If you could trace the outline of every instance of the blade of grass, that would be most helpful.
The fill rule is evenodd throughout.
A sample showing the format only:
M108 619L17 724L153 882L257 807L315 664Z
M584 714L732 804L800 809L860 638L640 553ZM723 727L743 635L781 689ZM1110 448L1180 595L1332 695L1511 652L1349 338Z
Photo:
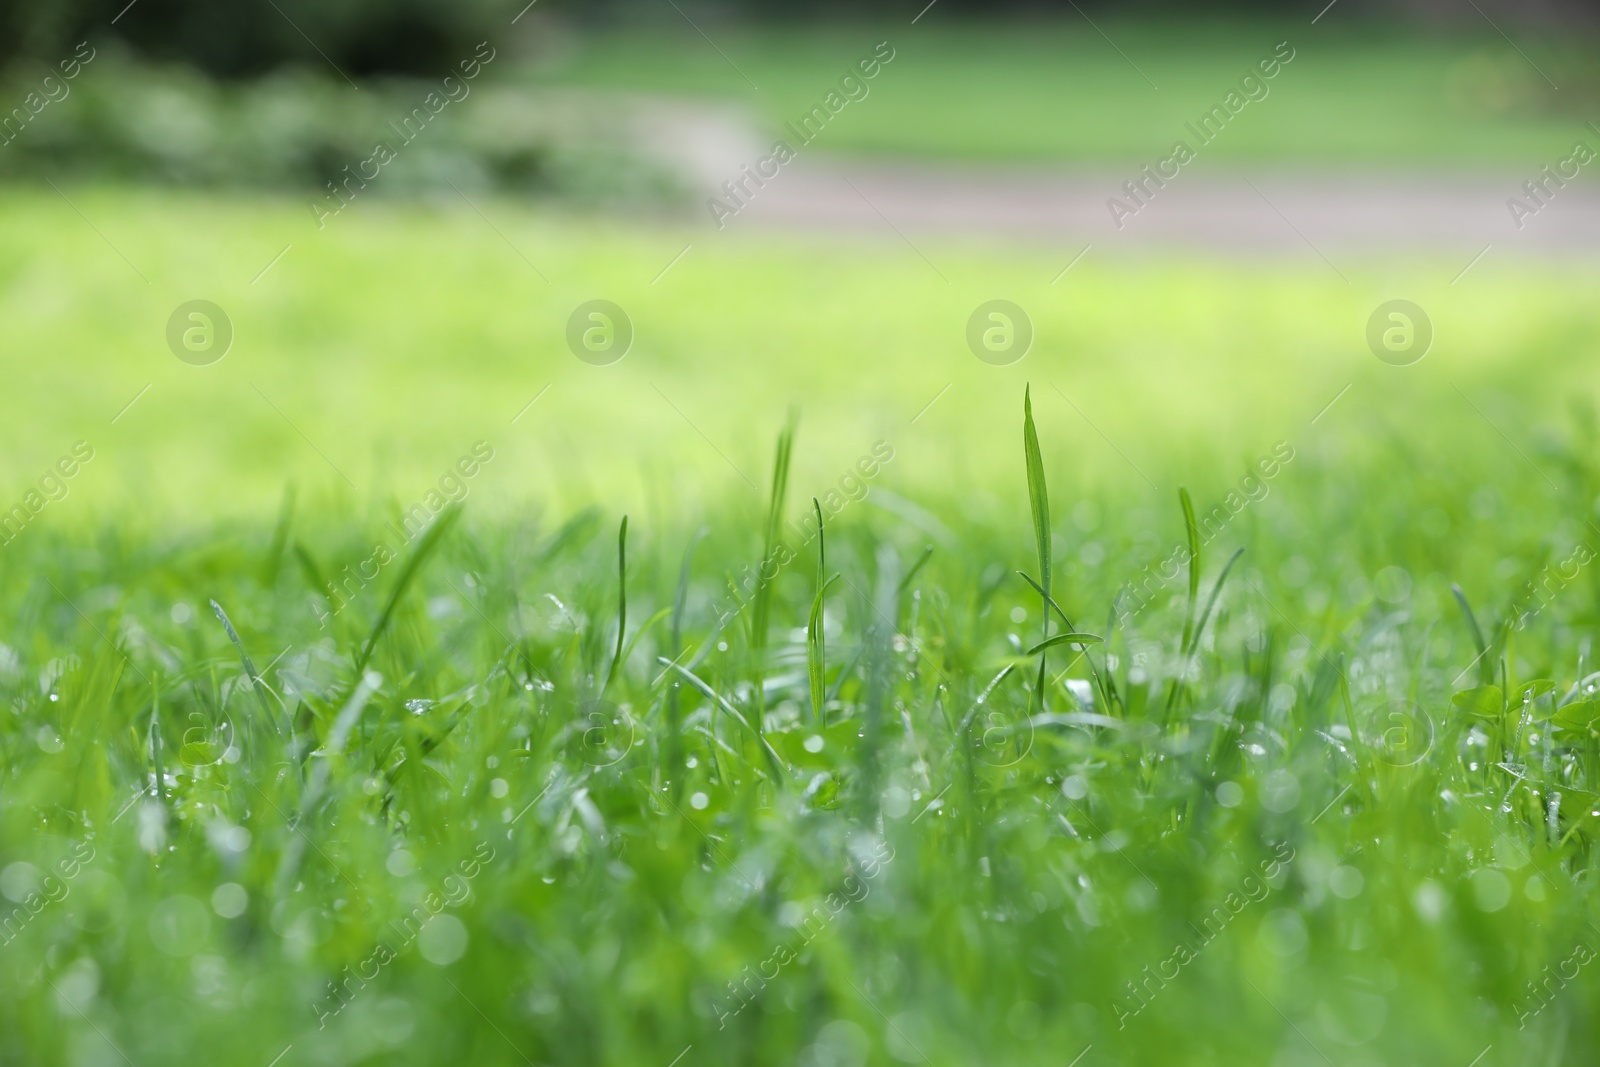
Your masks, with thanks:
M460 505L452 504L446 507L422 536L416 548L405 562L388 599L354 666L357 675L363 674L378 641L385 631L401 598L423 564L433 552L461 514Z
M1025 655L1030 656L1037 654L1049 648L1062 644L1073 644L1084 645L1102 642L1102 638L1096 635L1085 633L1066 632L1054 635L1028 649Z
M1073 624L1063 610L1049 594L1044 592L1043 587L1030 575L1020 570L1015 572L1026 581L1035 591L1039 592L1050 609L1054 610L1062 622L1069 630L1073 629Z
M906 573L901 580L897 593L897 598L904 593L916 575L929 560L934 551L934 545L928 544L919 558Z
M238 653L257 699L267 720L273 723L281 736L285 731L278 721L278 717L267 697L255 666L225 611L215 599L211 599L210 604L215 614ZM291 721L288 733L292 736L293 730Z
M622 661L626 663L641 640L655 625L671 615L672 607L662 607L650 616L634 633L627 641L622 651Z
M978 696L971 707L956 727L952 746L966 737L970 724L991 693L1013 672L1015 664L1008 664L995 676Z
M1115 692L1109 681L1109 670L1102 676L1093 659L1085 648L1079 652L1088 664L1094 685L1106 702L1106 706L1110 708ZM1016 573L1041 595L1049 606L1057 615L1068 631L1076 632L1073 624L1070 619L1052 597L1044 593L1038 582L1025 572L1019 570ZM1068 664L1068 670L1077 661Z
M1214 584L1204 609L1196 625L1193 641L1195 647L1197 648L1206 625L1222 588L1233 566L1242 555L1245 550L1241 547L1234 552L1228 561Z
M1188 654L1194 627L1194 615L1198 600L1200 564L1200 546L1198 530L1191 498L1186 489L1180 486L1179 493L1181 508L1183 513L1188 551L1188 594L1185 612L1185 621L1180 648L1183 657Z
M1489 647L1473 611L1461 586L1456 583L1451 583L1451 590L1469 630L1478 654L1474 662L1477 667L1481 682L1485 685L1494 684L1494 668L1488 657Z
M1233 566L1245 551L1241 548L1235 551L1222 570L1213 586L1204 609L1186 643L1185 649L1181 657L1181 670L1169 688L1166 710L1169 714L1176 703L1179 694L1184 688L1190 665L1198 648L1201 636L1221 590Z
M1024 447L1028 490L1039 564L1041 593L1044 597L1049 598L1052 584L1052 558L1049 507L1042 457L1031 409L1031 397L1025 386L1024 427ZM1048 605L1041 605L1048 625Z
M627 609L626 586L626 538L628 518L624 515L621 521L618 536L618 617L616 646L613 659L601 689L602 694L608 689L622 661Z
M1043 637L1049 637L1052 549L1048 497L1042 458L1031 408L1031 391L1025 386L1024 411L1024 448L1028 491L1039 564ZM1046 652L1040 651L1036 688L1040 713L1045 710L1045 684L1047 668Z
M812 498L817 520L818 549L817 586L808 622L807 637L809 685L814 721L826 728L825 681L825 638L822 630L824 595L834 579L825 577L825 545L824 522L819 500Z
M1114 672L1111 666L1109 643L1115 634L1118 620L1121 616L1120 605L1121 591L1113 599L1108 612L1105 638L1107 646L1106 652L1108 660L1107 670L1103 679L1103 689L1108 701L1107 706L1125 710L1121 696L1115 685ZM1096 673L1096 681L1102 681L1101 677ZM1091 670L1094 662L1090 657Z
M817 588L808 624L808 668L814 720L826 729L825 654L825 639L822 628L823 599L827 590L840 576L836 574L830 577Z
M765 573L773 560L778 546L796 424L795 416L792 411L778 438L762 556L757 575L753 602L749 643L752 654L757 726L764 733L765 700L763 680L764 654L767 642L772 580Z

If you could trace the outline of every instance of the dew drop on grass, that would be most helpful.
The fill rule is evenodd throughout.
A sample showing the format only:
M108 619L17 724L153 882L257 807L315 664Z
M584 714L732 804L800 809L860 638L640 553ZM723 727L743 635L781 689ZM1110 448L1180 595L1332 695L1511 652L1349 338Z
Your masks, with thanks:
M417 938L419 953L429 962L437 966L446 966L458 960L465 953L469 938L467 928L461 920L447 913L435 914L422 928Z
M38 891L42 884L41 876L34 866L24 861L17 861L0 870L0 893L13 902L22 903Z
M1341 865L1334 868L1329 877L1329 889L1337 896L1343 899L1353 899L1361 893L1364 885L1364 877L1358 869L1347 865Z
M1509 902L1511 891L1509 879L1499 870L1492 868L1482 868L1471 875L1471 886L1474 900L1480 910L1491 913L1501 910Z
M248 904L248 892L241 886L230 882L218 885L211 895L212 908L221 917L231 919L243 914Z
M820 752L824 747L824 739L820 734L811 736L805 739L803 746L806 751L812 753ZM689 766L693 766L692 760Z
M1430 922L1436 922L1442 915L1446 901L1446 895L1441 886L1430 880L1425 880L1417 886L1412 895L1413 906L1422 918Z
M709 804L709 798L705 792L697 791L690 796L690 806L696 810L703 810L707 808Z

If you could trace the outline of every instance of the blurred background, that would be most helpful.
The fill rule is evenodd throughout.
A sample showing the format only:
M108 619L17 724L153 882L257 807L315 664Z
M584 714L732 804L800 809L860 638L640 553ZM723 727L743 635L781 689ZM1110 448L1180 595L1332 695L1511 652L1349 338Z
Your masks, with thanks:
M497 457L475 490L489 507L540 499L668 508L733 493L757 509L774 436L791 409L802 413L797 475L809 496L882 440L900 448L890 480L902 490L987 482L1015 461L1011 427L1023 382L1032 381L1085 490L1100 481L1166 497L1173 480L1216 485L1352 388L1346 427L1391 426L1434 400L1467 419L1461 388L1491 417L1531 422L1592 393L1599 168L1600 3L1494 0L1271 4L890 2L843 5L507 2L75 0L0 6L0 292L8 389L0 403L9 502L81 439L96 452L53 522L142 506L151 517L270 512L287 482L351 505L405 506L480 439ZM1398 297L1426 308L1436 340L1401 389L1364 340L1375 307ZM973 357L966 326L980 303L1001 297L1025 310L1033 339L1024 359L999 367ZM583 359L569 339L572 316L596 298L621 308L632 339L618 361ZM173 358L193 300L221 311L222 358Z

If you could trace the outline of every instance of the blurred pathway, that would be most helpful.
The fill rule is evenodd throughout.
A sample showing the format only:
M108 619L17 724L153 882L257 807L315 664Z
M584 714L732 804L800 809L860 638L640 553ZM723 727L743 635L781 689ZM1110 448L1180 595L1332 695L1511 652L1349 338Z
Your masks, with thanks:
M1261 170L1192 172L1186 169L1138 203L1122 187L1137 174L1042 168L874 163L800 157L757 190L726 225L990 236L1082 241L1108 250L1155 246L1248 251L1421 250L1472 256L1487 246L1543 254L1600 253L1600 184L1587 168L1539 204L1522 187L1539 172L1449 174ZM1520 229L1506 202L1513 196L1537 212L1523 214ZM1107 202L1113 196L1123 203L1116 221Z

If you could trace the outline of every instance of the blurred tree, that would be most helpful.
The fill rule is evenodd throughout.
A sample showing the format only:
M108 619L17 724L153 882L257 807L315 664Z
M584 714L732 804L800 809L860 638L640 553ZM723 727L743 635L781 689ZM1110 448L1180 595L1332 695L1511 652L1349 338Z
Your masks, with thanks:
M0 0L0 68L24 58L53 63L81 40L119 40L136 54L157 61L182 62L218 78L251 77L292 63L332 66L351 79L383 73L432 75L450 67L482 40L502 40L510 20L528 4L523 0L188 0ZM1600 18L1600 0L1481 0L1474 6L1450 0L1344 0L1343 16L1392 19L1484 29L1481 11L1494 16L1508 31L1556 25L1594 25ZM1302 18L1317 0L1214 0L1200 5L1188 0L939 0L939 17L995 15L1081 17L1081 11L1121 16L1250 14ZM678 7L713 20L722 17L787 21L835 18L897 18L920 9L926 0L825 0L802 7L770 0L678 0ZM554 9L578 20L676 21L666 0L539 0L539 13Z
M70 53L75 42L118 40L134 52L153 60L185 63L218 78L248 77L289 64L331 64L352 79L375 73L435 74L470 56L476 43L500 34L520 6L505 0L232 0L227 3L203 0L0 0L0 66L28 57L48 62Z

